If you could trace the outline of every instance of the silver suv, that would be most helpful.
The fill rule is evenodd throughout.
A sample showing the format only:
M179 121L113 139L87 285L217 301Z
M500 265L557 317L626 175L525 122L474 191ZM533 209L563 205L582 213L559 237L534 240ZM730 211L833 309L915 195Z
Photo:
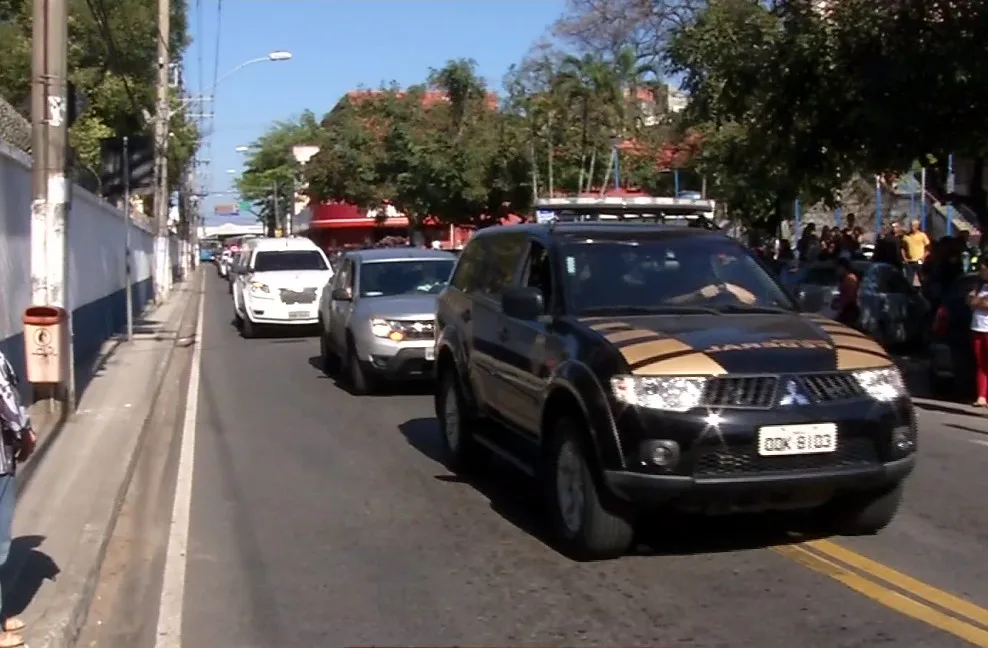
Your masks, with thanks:
M436 296L446 286L456 260L455 255L444 251L409 248L384 248L353 251L344 255L334 277L322 294L319 309L319 326L321 355L324 368L328 374L340 373L356 393L371 393L382 380L418 380L431 378L434 358L434 319Z

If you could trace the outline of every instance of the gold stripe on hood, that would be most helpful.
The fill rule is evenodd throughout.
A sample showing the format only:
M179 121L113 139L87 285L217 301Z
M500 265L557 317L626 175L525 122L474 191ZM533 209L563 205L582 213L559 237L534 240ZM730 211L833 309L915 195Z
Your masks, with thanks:
M721 375L728 373L724 367L707 355L699 352L688 354L657 361L634 370L634 375L649 376L698 376Z
M652 331L641 329L630 329L611 332L602 332L605 338L613 344L617 344L631 340L653 338L651 339L661 339L661 336Z
M657 361L663 356L694 350L690 346L678 340L670 338L647 340L618 349L629 365L634 365L640 362L651 360Z
M887 355L883 356L876 355L872 353L851 349L837 348L837 369L841 371L847 370L868 369L883 368L892 366L892 361Z
M832 341L835 347L839 349L853 350L866 352L881 356L887 356L887 352L878 344L869 338L835 333L830 335Z
M609 321L590 325L590 328L598 332L602 332L615 329L625 329L630 328L630 325L622 322Z

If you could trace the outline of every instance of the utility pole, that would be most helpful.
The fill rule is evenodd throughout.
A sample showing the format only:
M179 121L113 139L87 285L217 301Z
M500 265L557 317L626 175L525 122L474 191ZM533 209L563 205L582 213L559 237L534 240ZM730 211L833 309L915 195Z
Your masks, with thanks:
M274 213L273 220L273 224L276 230L280 224L279 203L278 188L278 184L275 180L273 187L273 209ZM273 235L277 232L272 232Z
M170 18L171 0L158 0L157 56L158 60L157 95L154 130L155 158L154 225L154 246L155 260L153 267L156 302L160 303L166 298L170 287L171 271L169 257L168 217L169 213L168 164L167 155L168 149L170 113L169 100L170 70L169 62Z
M126 292L126 338L128 342L133 340L133 259L131 236L132 223L131 210L131 179L129 155L129 138L125 135L122 139L124 188L125 238L125 270Z
M72 183L67 173L69 104L67 74L68 0L33 0L32 45L32 139L33 162L32 171L31 258L32 303L64 309L67 321L65 333L68 337L66 357L62 359L63 380L60 395L68 412L74 408L73 351L71 327L71 314L68 302L68 260L67 215L71 198Z
M285 232L286 236L292 236L293 230L293 226L296 213L296 205L298 197L298 182L297 178L293 176L292 187L292 193L290 209L286 213L286 223Z

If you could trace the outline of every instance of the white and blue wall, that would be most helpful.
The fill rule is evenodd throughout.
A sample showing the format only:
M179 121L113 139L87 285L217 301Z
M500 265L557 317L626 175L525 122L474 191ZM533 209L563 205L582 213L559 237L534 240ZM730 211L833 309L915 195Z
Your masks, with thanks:
M70 311L77 381L86 381L102 343L126 327L126 229L129 223L123 212L89 192L77 187L73 192L68 220L69 276L67 306ZM0 143L0 313L0 347L21 376L24 371L24 353L22 315L31 300L30 265L31 161L29 156ZM136 316L154 295L151 274L153 255L153 237L148 228L130 219L133 262L133 309ZM172 241L173 262L177 261L177 243Z

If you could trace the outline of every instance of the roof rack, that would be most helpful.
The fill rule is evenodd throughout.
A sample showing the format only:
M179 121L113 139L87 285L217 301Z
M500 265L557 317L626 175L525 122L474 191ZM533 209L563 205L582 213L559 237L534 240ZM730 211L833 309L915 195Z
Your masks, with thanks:
M656 222L666 224L676 224L709 229L719 229L713 220L716 201L665 197L568 197L538 199L535 204L537 222L544 223L567 222Z

